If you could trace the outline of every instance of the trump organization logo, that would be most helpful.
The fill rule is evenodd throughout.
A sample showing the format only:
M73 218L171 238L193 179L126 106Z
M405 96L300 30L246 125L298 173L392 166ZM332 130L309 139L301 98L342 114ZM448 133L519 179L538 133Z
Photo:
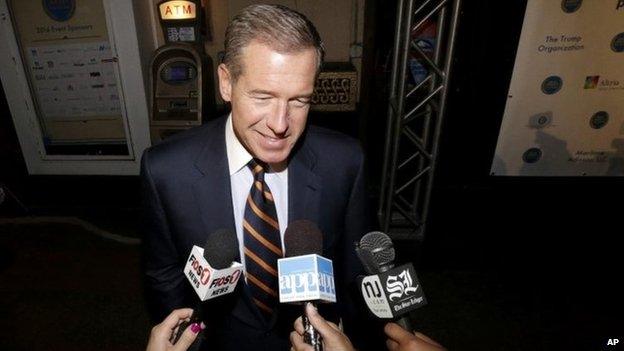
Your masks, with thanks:
M562 10L566 13L571 13L575 12L580 8L582 4L582 0L563 0L561 4L561 6Z
M561 88L563 84L563 82L561 78L557 76L550 76L544 80L541 86L541 89L544 94L551 95L557 93Z

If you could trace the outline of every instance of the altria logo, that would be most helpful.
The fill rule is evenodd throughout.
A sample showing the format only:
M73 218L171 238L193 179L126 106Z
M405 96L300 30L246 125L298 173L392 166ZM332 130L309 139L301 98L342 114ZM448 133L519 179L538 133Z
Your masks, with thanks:
M406 269L399 274L394 276L390 275L386 281L386 290L389 294L389 298L392 302L397 299L401 299L403 296L411 294L416 293L418 286L413 287L413 280L408 270Z
M618 87L620 84L619 80L602 78L598 75L599 76L587 76L584 85L584 89L607 88L613 88Z

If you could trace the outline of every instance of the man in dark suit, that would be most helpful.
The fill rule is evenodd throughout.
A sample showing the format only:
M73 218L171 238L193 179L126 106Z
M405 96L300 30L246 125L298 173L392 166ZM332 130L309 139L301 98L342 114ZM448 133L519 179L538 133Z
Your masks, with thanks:
M286 350L290 347L288 337L296 316L301 313L301 307L281 305L277 301L276 260L284 254L283 232L291 221L306 219L316 223L323 234L323 256L333 260L339 302L327 306L323 313L331 319L343 318L348 329L353 312L348 292L361 269L352 245L366 232L363 156L357 141L336 132L306 126L310 101L323 56L323 46L316 29L303 15L282 6L255 5L246 8L229 23L226 34L224 62L218 68L220 92L224 100L231 103L232 111L229 115L174 137L169 141L151 148L144 153L142 163L145 214L144 261L148 301L154 320L159 321L175 308L196 306L198 300L183 275L184 263L193 245L202 246L213 231L224 228L232 230L238 237L240 258L245 268L245 278L234 293L210 303L205 307L211 350Z

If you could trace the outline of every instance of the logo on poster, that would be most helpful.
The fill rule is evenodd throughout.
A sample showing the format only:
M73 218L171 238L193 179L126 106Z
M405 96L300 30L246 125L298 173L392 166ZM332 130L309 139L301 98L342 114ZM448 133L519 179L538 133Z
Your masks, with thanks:
M538 148L529 148L531 149L526 150L523 155L522 157L524 162L530 164L538 162L541 159L542 155L542 151Z
M591 128L595 129L599 129L605 126L608 122L609 118L609 114L605 111L600 111L598 112L597 112L592 116L590 120L590 124Z
M599 75L595 76L587 76L585 82L584 89L594 89L597 87L600 77Z
M567 13L571 13L575 12L580 8L582 4L582 0L563 0L561 6L563 11Z
M624 88L620 86L620 81L616 79L606 78L603 77L602 80L600 74L595 76L587 76L585 82L584 89L594 89L598 88L600 90L619 90Z
M624 52L624 32L620 33L614 37L613 41L612 39L611 47L613 51L619 53Z
M44 9L47 15L51 18L56 21L63 22L68 20L74 15L75 7L75 0L43 0L42 3Z
M541 89L544 94L551 95L556 93L561 89L563 82L561 78L557 76L550 76L544 80L541 86Z

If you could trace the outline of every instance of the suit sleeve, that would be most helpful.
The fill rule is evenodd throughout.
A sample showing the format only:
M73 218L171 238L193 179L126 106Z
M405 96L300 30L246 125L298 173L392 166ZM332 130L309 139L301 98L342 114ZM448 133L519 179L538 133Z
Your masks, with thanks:
M142 265L146 302L150 316L154 322L159 323L174 309L189 306L185 300L189 290L185 284L181 257L174 243L167 219L166 213L153 178L150 167L150 157L149 150L145 150L141 164L142 210L141 230L142 234Z

